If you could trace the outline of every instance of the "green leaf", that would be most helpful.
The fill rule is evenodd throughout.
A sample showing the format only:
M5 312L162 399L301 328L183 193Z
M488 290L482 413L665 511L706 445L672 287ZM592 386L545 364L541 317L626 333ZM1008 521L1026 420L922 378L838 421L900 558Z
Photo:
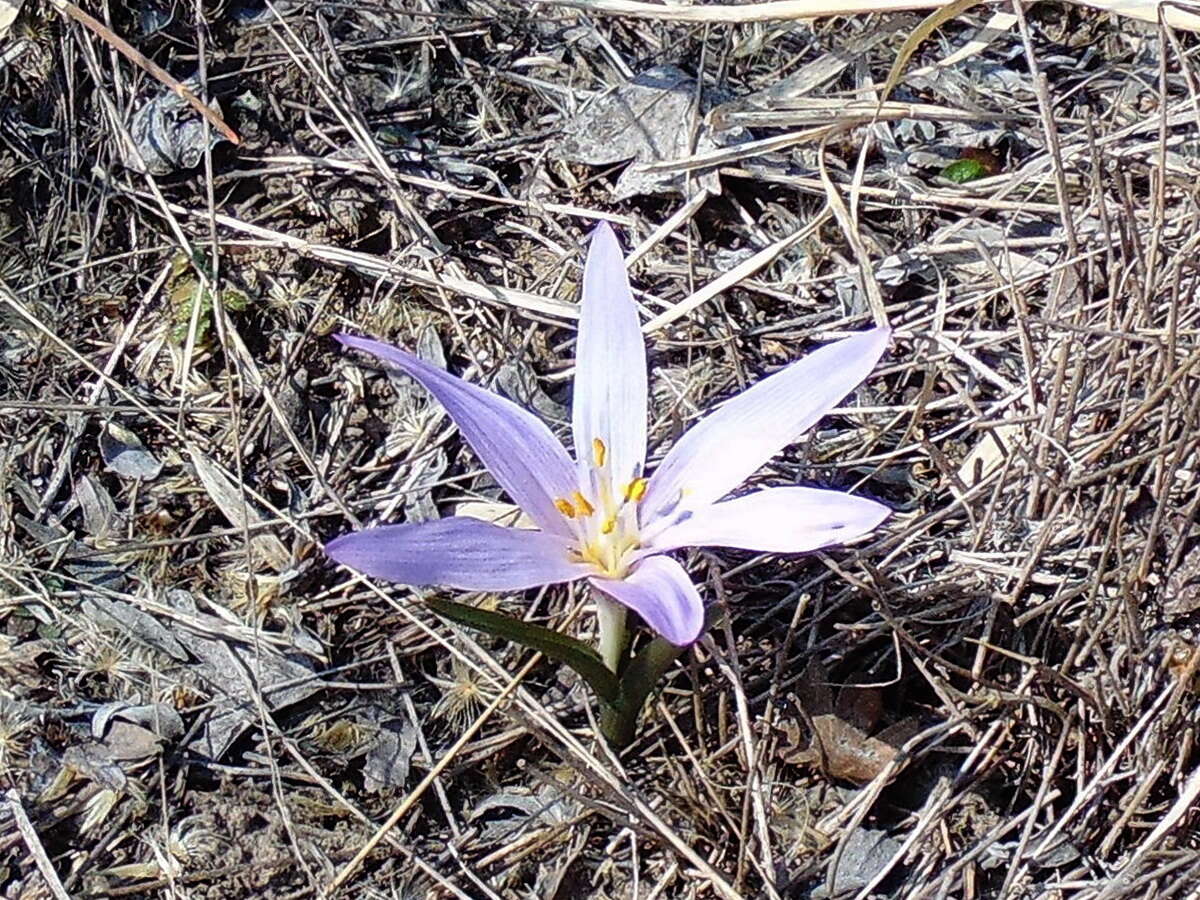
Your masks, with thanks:
M669 667L689 648L676 646L660 637L654 639L641 649L626 668L620 682L620 694L614 702L604 704L601 710L600 729L611 745L620 750L632 742L639 714L647 699Z
M210 289L202 288L196 273L201 272L211 281L212 269L204 255L198 251L190 257L178 251L172 259L171 269L166 285L166 292L171 314L171 340L177 344L183 344L189 333L194 304L198 306L196 335L198 343L206 343L213 324L213 295ZM227 310L243 312L250 304L250 298L244 291L232 286L225 286L220 293L221 302Z
M962 184L985 177L989 174L987 168L981 161L970 158L963 158L948 165L940 172L941 176L957 184Z
M172 283L169 294L172 320L171 340L177 344L183 344L189 334L193 302L199 305L196 333L198 342L202 343L206 341L212 325L212 300L210 291L201 289L199 282L189 274Z
M512 617L443 599L434 598L427 601L429 606L440 615L452 621L517 643L540 652L552 659L570 666L604 702L611 703L618 699L619 688L616 676L606 667L598 653L586 644L555 631L528 623Z
M246 310L250 303L250 298L246 293L235 287L227 287L220 293L222 305L228 310L240 312Z

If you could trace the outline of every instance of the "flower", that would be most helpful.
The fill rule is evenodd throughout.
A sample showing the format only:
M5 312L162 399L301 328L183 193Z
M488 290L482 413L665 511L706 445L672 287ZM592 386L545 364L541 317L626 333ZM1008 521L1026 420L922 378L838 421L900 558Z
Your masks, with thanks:
M497 481L538 526L537 530L504 527L465 517L376 527L338 537L325 547L332 559L369 575L412 585L438 585L462 590L513 591L583 578L617 604L601 604L601 642L614 609L631 608L656 632L678 647L693 643L703 630L704 603L686 571L669 553L682 547L712 545L776 553L807 552L871 532L891 511L875 501L838 492L797 486L768 488L722 500L771 457L796 440L868 375L886 349L891 330L878 327L829 344L762 380L699 421L671 449L653 474L645 472L647 444L647 374L644 343L620 248L612 230L604 223L594 231L585 267L578 334L572 422L575 462L543 422L513 402L455 377L394 346L360 337L337 335L344 345L371 353L416 379L443 405L464 438Z

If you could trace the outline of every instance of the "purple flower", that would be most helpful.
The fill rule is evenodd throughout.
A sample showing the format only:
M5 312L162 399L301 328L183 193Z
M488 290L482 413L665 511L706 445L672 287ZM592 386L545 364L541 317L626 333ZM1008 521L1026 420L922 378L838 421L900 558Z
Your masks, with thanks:
M600 603L602 652L611 665L614 632L623 632L624 608L632 609L655 631L679 647L700 637L705 605L686 571L668 552L687 546L714 545L777 553L801 553L852 539L873 530L890 512L883 504L843 493L796 486L770 488L722 500L782 448L796 441L870 373L887 346L890 329L876 328L823 347L747 389L698 422L671 448L655 472L647 476L647 376L644 344L618 241L607 224L594 231L585 267L577 346L573 415L575 462L543 422L512 402L448 374L395 347L368 339L339 334L344 345L372 353L416 379L441 402L478 458L541 530L508 528L461 516L424 523L387 525L341 536L325 547L330 557L359 571L399 583L444 586L464 590L513 591L584 578L616 604Z

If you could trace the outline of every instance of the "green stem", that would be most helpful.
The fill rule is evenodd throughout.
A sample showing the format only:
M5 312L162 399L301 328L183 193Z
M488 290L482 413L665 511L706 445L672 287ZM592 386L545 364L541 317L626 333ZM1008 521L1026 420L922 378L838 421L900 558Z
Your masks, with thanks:
M629 745L633 740L639 715L648 698L671 666L689 648L674 645L659 636L646 644L625 667L619 678L617 696L611 700L600 699L600 730L613 749L618 751ZM720 608L713 605L706 612L705 625L701 633L708 631L719 620Z
M600 701L600 730L613 748L619 750L631 743L635 735L637 722L641 711L651 693L669 668L687 648L674 645L661 638L656 638L645 646L627 666L619 683L619 691L615 701Z
M599 707L599 730L614 751L621 751L632 742L635 735L639 709L630 714L628 706L607 703L600 700Z

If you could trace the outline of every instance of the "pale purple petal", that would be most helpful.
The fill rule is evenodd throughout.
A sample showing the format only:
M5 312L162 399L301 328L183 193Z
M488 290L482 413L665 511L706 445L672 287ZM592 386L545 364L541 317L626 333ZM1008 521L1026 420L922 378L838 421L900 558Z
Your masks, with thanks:
M624 260L616 236L606 222L600 224L593 232L584 272L580 319L578 326L573 404L573 424L576 458L587 467L594 459L594 439L603 441L614 484L619 488L638 475L646 453L647 413L647 377L645 347L636 307L627 278Z
M453 517L421 523L380 526L341 536L326 544L325 552L338 562L363 573L402 584L442 586L465 590L512 591L574 580L590 572L588 565L572 561L566 543L558 536L544 532L501 527L467 517Z
M659 552L686 546L725 546L772 553L799 553L854 539L875 529L891 512L887 507L872 500L834 491L800 487L782 487L762 490L702 508L650 538L648 547Z
M569 497L577 486L574 468L562 445L540 419L505 398L471 384L424 362L412 354L383 342L346 335L337 335L338 340L350 347L368 352L396 366L422 384L445 408L474 452L508 494L545 530L564 535L571 534L570 526L553 504L556 498Z
M659 516L698 510L730 492L778 452L795 441L857 386L872 370L886 348L890 334L889 328L876 328L820 348L737 395L690 429L672 448L650 480L640 513L642 525L649 525Z
M680 564L669 557L656 555L640 561L625 579L619 580L594 577L590 579L592 585L639 615L650 628L677 646L685 646L695 641L700 635L704 620L704 606L696 587Z

